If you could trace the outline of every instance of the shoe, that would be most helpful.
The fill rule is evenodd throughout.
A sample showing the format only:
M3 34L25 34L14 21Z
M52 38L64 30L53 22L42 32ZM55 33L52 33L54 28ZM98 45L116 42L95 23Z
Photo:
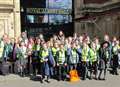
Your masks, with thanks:
M86 78L82 78L82 80L86 80Z
M117 73L115 73L115 75L120 75Z
M102 80L106 80L104 77Z
M40 79L40 83L43 83L43 81L41 77Z
M49 80L45 80L45 82L50 83L50 81Z
M99 76L98 79L98 80L102 80Z
M92 80L92 77L89 77L89 80Z
M62 80L59 76L58 79L58 81L61 81Z
M97 76L96 78L95 76L95 80L98 80Z
M56 79L59 81L61 81L61 79Z

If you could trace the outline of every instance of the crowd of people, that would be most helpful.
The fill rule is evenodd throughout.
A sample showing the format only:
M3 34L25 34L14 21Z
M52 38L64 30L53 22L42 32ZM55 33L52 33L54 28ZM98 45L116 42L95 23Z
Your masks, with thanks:
M59 34L53 35L50 39L46 41L43 34L41 34L37 37L33 37L27 38L27 36L26 32L23 32L19 38L16 38L10 39L7 34L3 35L3 36L0 40L0 73L4 75L7 73L3 72L5 69L4 64L9 64L9 69L8 73L12 73L17 74L23 77L28 75L31 76L35 76L39 75L40 77L40 82L43 83L43 81L50 82L50 79L55 79L59 81L62 80L68 80L70 77L69 72L72 70L77 70L79 76L83 81L87 78L91 80L92 79L101 80L105 80L107 71L109 70L111 74L116 75L118 75L118 69L120 65L120 43L119 39L114 36L111 40L108 34L104 35L104 40L100 41L98 37L94 37L92 40L87 34L79 35L78 36L75 32L73 36L65 37L64 33L60 30Z

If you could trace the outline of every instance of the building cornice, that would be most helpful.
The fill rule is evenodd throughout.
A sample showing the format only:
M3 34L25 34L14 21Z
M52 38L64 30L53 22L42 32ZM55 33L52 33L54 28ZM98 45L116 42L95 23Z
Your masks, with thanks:
M0 10L13 10L14 9L14 5L4 4L0 4Z
M91 13L96 12L102 12L110 10L115 9L120 7L120 1L116 2L108 2L101 4L88 4L82 5L84 6L80 9L82 13L90 13L93 12Z

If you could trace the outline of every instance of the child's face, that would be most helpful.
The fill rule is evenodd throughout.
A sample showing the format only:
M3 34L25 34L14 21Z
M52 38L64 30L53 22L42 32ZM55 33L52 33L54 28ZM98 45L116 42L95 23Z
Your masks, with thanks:
M57 42L56 44L55 42L54 47L57 48L58 46Z
M76 46L76 44L74 42L72 45L72 48L75 48Z
M87 47L87 43L85 42L83 42L83 47Z
M91 46L94 50L96 48L96 44L94 43L93 42Z
M76 45L80 44L79 43L78 39L76 42Z
M113 41L117 41L117 38L115 37L114 36Z
M37 42L37 44L40 44L40 39L38 39Z
M81 43L83 40L83 36L80 36L79 39Z
M68 44L68 40L66 38L65 43Z
M43 44L43 48L46 49L47 49L47 44Z
M99 39L95 39L95 43L98 44L99 43Z
M70 37L68 38L69 42L72 42L72 37Z
M21 47L25 45L24 42L21 42Z
M63 49L65 47L62 45L60 45L60 49Z
M118 39L116 42L117 45L120 45L120 43Z

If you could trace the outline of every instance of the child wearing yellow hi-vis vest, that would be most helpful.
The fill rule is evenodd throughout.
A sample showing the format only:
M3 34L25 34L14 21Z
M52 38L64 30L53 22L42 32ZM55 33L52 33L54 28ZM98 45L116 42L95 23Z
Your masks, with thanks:
M53 45L53 47L51 49L52 55L55 61L56 61L57 57L57 53L59 49L59 47L57 46L59 46L57 42L56 41ZM57 76L57 68L58 67L54 66L53 71L54 76L52 77L56 78Z
M56 61L57 67L57 75L58 77L57 76L58 81L63 80L67 79L66 78L66 71L67 61L65 53L64 45L62 44L60 44L60 48L58 52L57 53L57 57Z
M48 64L49 58L49 52L48 47L46 43L43 43L42 48L40 51L40 63L41 67L40 65L40 71L41 79L40 80L42 84L43 82L44 77L45 79L45 81L49 83L50 81L49 80L50 76L49 69L49 62Z
M40 65L39 62L40 64L39 58L39 54L41 47L40 43L41 43L40 39L37 39L35 43L35 45L34 43L32 50L33 48L32 53L32 63L33 71L33 75L35 75L40 72L39 69Z
M97 69L98 63L98 57L97 52L96 45L93 41L91 44L91 47L89 51L90 65L91 63L90 72L90 79L92 79L92 73L96 74L95 75L95 79L97 80L97 75L98 67Z
M85 80L86 78L87 75L88 77L88 71L90 63L89 55L89 51L90 49L86 41L83 42L82 53L81 61L82 65L82 70L81 75L82 73L82 79Z

